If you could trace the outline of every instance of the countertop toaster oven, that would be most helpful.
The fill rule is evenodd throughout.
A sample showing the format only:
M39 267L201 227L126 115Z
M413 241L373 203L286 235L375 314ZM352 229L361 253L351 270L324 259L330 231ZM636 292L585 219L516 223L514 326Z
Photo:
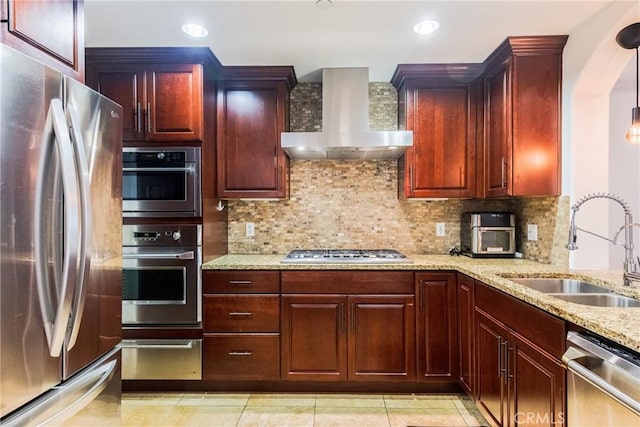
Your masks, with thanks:
M466 212L461 215L461 253L473 257L513 257L515 253L515 214L507 212Z

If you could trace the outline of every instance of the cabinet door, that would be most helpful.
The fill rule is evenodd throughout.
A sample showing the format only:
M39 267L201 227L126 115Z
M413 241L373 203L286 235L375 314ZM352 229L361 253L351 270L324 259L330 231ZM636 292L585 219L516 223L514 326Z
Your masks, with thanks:
M448 380L452 382L458 382L458 358L456 334L455 293L455 273L416 273L418 314L417 331L418 381L437 381Z
M286 295L281 297L281 378L288 380L327 381L347 380L347 345L346 314L346 297L337 295Z
M3 26L0 32L0 40L4 43L10 45L80 81L84 81L84 25L83 2L76 0L11 0L6 6L3 1L3 17L8 18L8 27Z
M235 198L287 198L286 186L288 169L284 152L280 149L280 135L285 129L285 108L286 92L284 84L268 82L253 82L229 81L220 83L218 99L218 127L217 142L218 164L218 197Z
M476 159L475 118L475 94L471 85L461 85L449 87L439 85L435 87L408 86L407 129L413 131L414 139L413 147L407 151L406 160L404 197L475 197L475 163Z
M510 194L520 196L556 196L561 194L561 88L562 76L561 53L532 56L520 54L513 59L513 93L513 126L512 187Z
M476 381L476 400L477 404L485 416L491 420L493 424L500 426L506 425L507 395L506 361L508 332L504 326L496 322L476 308L476 357L477 365L476 370L477 374Z
M463 387L469 396L473 396L475 383L474 360L474 297L473 293L474 289L474 280L466 276L459 274L457 285L458 319L458 345L460 364L460 382Z
M130 64L87 65L86 81L87 85L121 105L123 110L122 122L123 126L123 141L144 141L144 112L145 86L144 82L145 76L145 65Z
M349 381L415 381L415 313L413 296L401 295L377 296L363 296L348 296L349 310L348 318L349 326L348 355Z
M146 113L146 139L153 141L201 141L203 137L202 127L203 119L203 91L202 66L198 64L155 64L147 66L147 96L145 109Z
M485 78L485 192L486 197L510 195L510 175L512 168L511 157L512 144L511 105L511 59L509 59Z
M509 425L512 426L525 424L529 425L555 427L565 425L564 395L565 387L565 369L561 364L523 338L516 334L511 334L509 341L508 366L509 390Z

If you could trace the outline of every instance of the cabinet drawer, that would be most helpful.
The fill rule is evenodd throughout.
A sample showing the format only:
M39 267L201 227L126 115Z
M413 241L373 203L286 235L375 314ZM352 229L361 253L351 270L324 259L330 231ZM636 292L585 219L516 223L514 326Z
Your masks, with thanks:
M488 314L497 319L553 356L560 360L565 349L566 326L564 321L539 309L486 285L476 281L475 292L475 305Z
M280 276L278 271L203 271L203 293L278 293L280 290Z
M206 334L204 340L204 355L203 366L205 380L217 380L221 379L234 380L279 380L279 334Z
M281 275L282 287L282 293L290 293L337 294L414 294L414 273L410 271L293 271L283 271Z
M279 295L204 295L204 331L209 332L279 332Z

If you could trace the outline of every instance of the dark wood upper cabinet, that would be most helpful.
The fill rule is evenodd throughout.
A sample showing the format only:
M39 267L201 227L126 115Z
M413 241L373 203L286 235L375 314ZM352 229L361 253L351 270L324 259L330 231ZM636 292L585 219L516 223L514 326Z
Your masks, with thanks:
M474 197L476 193L476 113L478 90L478 79L482 70L481 64L412 64L398 66L391 81L398 90L399 102L399 128L413 131L413 145L399 161L399 196L407 198L467 198Z
M289 94L295 82L295 76L292 67L225 67L225 74L218 85L217 128L218 187L217 196L223 198L288 198L288 188L289 161L280 147L280 134L289 129Z
M0 33L0 41L25 53L79 81L84 82L84 9L82 0L2 0L2 23Z
M562 52L568 36L508 37L485 61L484 86L484 197L525 196L559 196L561 189L561 106Z
M123 141L203 141L203 77L201 64L147 64L139 63L93 64L90 56L87 68L87 84L106 96L121 104L123 108Z

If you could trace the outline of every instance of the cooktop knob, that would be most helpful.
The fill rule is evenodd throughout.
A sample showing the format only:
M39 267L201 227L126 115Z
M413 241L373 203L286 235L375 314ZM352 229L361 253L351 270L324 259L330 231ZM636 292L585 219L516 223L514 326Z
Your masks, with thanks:
M177 231L173 232L172 236L173 240L180 240L181 236L181 235L180 231Z

